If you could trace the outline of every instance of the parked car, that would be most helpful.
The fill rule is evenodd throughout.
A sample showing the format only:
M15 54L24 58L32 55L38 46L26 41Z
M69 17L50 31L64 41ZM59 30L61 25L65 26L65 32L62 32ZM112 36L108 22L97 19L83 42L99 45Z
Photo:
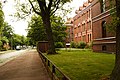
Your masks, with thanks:
M16 46L16 50L21 50L21 46Z

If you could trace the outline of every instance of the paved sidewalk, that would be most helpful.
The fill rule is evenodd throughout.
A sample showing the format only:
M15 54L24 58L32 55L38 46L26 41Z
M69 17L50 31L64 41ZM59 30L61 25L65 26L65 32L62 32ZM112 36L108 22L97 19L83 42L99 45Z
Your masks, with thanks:
M0 80L50 80L50 77L49 77L47 72L37 52L35 51L27 51L26 53L16 58L5 64L1 66L0 67Z

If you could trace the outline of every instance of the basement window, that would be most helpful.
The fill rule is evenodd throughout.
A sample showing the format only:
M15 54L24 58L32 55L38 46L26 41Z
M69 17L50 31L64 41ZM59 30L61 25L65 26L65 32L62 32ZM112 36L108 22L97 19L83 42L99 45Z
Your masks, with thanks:
M107 50L106 45L102 45L102 51L106 51Z

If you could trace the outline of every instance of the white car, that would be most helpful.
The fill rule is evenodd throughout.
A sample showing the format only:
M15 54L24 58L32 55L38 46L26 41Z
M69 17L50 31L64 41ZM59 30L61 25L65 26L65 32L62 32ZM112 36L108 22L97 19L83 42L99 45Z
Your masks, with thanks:
M16 46L16 50L21 50L21 46Z

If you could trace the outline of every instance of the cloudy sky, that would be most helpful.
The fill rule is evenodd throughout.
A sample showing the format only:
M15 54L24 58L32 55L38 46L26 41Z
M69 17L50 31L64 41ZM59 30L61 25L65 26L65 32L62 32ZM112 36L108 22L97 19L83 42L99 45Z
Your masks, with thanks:
M16 13L14 12L16 11L14 7L15 5L14 0L8 0L8 1L3 7L3 9L5 17L5 21L9 23L13 28L16 34L25 35L26 37L27 33L25 29L27 29L28 24L27 21L22 21L24 20L19 21L15 21L14 19L15 18L9 15ZM73 9L71 13L67 15L69 16L67 17L73 17L75 14L75 10L79 8L79 5L80 7L83 3L84 2L88 0L73 0L71 4L70 2L70 4Z

